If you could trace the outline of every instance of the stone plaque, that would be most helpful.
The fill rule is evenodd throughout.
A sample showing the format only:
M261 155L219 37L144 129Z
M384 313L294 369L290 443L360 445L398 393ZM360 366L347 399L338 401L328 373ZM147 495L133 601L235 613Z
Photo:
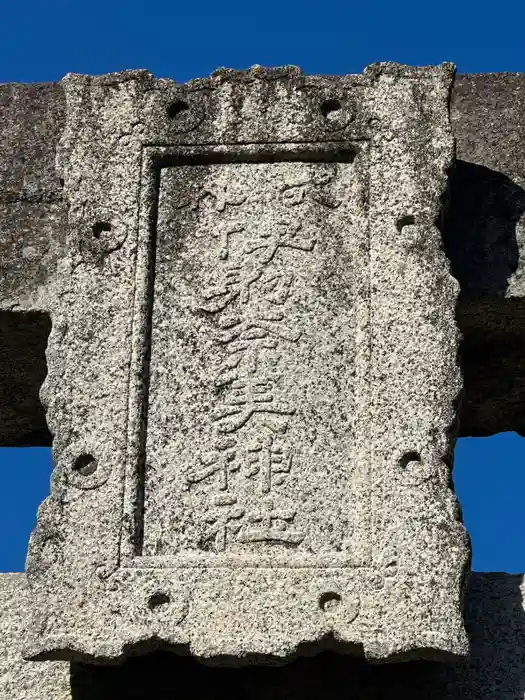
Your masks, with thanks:
M353 492L353 482L367 497L366 470L354 452L357 412L366 359L358 339L363 332L366 311L358 299L366 298L368 263L364 168L354 163L290 162L187 165L162 169L151 327L151 349L145 465L144 554L149 557L174 556L183 564L200 563L212 566L313 566L319 557L340 566L362 561L366 543L351 534L364 508Z
M29 656L39 658L112 658L161 645L217 662L240 663L285 659L306 645L310 651L331 646L379 660L398 658L444 658L467 651L460 604L469 549L450 482L456 403L460 389L454 309L457 295L436 225L453 151L447 109L452 67L418 69L382 64L345 78L304 77L294 68L221 73L182 87L139 71L98 78L67 77L68 119L57 162L69 201L69 246L48 349L49 373L41 393L54 439L55 468L51 495L41 507L27 562L34 614Z

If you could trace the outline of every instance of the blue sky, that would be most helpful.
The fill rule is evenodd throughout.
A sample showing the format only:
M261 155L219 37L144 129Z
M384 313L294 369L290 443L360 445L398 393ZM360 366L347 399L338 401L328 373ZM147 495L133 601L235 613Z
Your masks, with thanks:
M2 4L2 39L0 43L0 82L56 81L68 72L99 74L129 68L146 68L159 76L181 81L206 75L218 67L246 68L254 64L271 65L296 64L308 73L354 73L374 61L391 60L417 65L454 61L461 72L525 71L525 2L513 0L498 4L467 0L441 0L434 3L384 0L330 0L267 0L263 3L203 0L194 3L177 0L150 2L83 0L19 0ZM520 520L525 489L525 441L512 433L483 439L458 441L454 478L468 529L473 541L473 570L525 572L525 528ZM48 493L51 458L49 449L1 449L0 531L5 534L0 543L0 571L22 571L29 532L34 524L37 505Z
M467 0L441 0L433 2L394 0L273 0L242 2L235 0L184 2L180 0L141 2L118 0L17 0L2 3L2 39L0 43L0 81L58 81L66 72L101 73L130 68L147 68L159 76L182 80L205 75L218 66L241 68L254 64L275 65L290 63L299 65L308 73L343 73L360 71L368 63L383 60L394 60L418 65L453 60L461 72L525 71L524 32L525 7L521 0L508 0L500 4Z

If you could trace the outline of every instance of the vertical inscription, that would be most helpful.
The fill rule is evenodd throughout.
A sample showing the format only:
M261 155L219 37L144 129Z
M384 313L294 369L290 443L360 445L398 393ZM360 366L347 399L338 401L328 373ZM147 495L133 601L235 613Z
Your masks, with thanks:
M344 552L352 545L352 418L355 341L354 297L360 273L349 237L362 235L361 185L348 163L280 163L179 166L163 170L159 210L156 270L153 308L149 419L147 443L145 518L145 554L158 555L190 552L258 554L292 549L306 553Z
M236 212L239 222L218 221L219 241L216 252L218 283L202 291L202 311L216 316L217 344L224 349L223 362L212 379L216 387L223 387L220 404L212 409L212 440L215 450L211 455L199 456L200 467L187 473L188 486L210 480L210 509L204 513L204 520L211 525L203 533L202 544L212 540L216 551L225 551L230 542L264 542L299 545L306 535L294 527L297 507L274 508L272 500L263 498L279 487L290 473L294 459L293 450L287 439L289 421L296 413L296 407L284 396L277 383L278 376L284 371L280 349L283 343L297 343L302 335L301 330L291 325L286 317L287 303L293 303L293 260L290 269L278 269L272 264L277 256L290 251L313 253L317 239L302 230L302 222L293 219L285 210L303 203L305 186L300 184L302 196L288 194L298 186L288 187L283 181L280 200L284 207L274 203L275 212L257 222L247 221L241 211ZM213 197L217 211L225 212L228 206L242 207L250 198L221 183L215 191L205 188L185 205L196 210L209 193ZM261 500L248 509L238 501L231 475L239 472L248 478L258 477L259 486L254 488ZM326 184L332 177L327 173Z

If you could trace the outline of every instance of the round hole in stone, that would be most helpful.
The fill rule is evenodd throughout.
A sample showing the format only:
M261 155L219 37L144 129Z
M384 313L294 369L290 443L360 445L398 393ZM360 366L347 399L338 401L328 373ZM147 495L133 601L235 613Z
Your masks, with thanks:
M94 457L90 454L85 453L78 456L75 461L73 465L73 470L83 476L89 476L95 473L97 469L97 462Z
M92 230L94 238L98 240L104 232L109 232L113 229L109 222L104 222L100 221L93 224Z
M421 462L421 457L419 453L414 451L412 451L404 454L399 460L399 464L402 469L406 468L410 462Z
M189 109L189 105L185 101L181 100L177 100L171 104L168 108L168 115L171 120L176 119L180 117L183 113Z
M322 611L326 612L330 611L334 609L340 604L342 599L340 594L330 591L322 594L319 599L319 606Z
M415 217L412 215L406 215L400 218L399 218L396 224L396 227L400 233L405 226L414 225L415 223Z
M328 99L323 101L320 106L320 111L326 119L328 117L342 108L341 102L337 99Z
M155 610L170 603L170 596L165 593L158 592L152 595L151 595L148 601L148 605L151 610Z

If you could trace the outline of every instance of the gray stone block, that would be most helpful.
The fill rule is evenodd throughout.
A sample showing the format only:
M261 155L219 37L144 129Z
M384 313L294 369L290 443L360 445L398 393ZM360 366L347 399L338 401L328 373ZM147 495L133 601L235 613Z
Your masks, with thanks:
M462 290L456 317L463 335L461 350L465 385L460 416L460 434L484 434L511 429L524 433L522 405L525 388L525 364L522 357L524 314L520 253L523 243L524 177L520 145L523 141L522 104L525 76L496 74L458 77L452 93L452 127L457 140L457 161L452 171L449 212L442 224L445 249ZM67 305L68 285L61 285L62 278L73 280L69 267L74 256L66 250L66 236L73 241L77 233L67 228L67 201L62 195L62 183L54 165L57 144L66 122L65 93L61 85L0 86L0 309L1 376L0 381L0 441L4 444L49 444L50 437L37 393L46 371L43 349L59 299ZM438 691L444 696L459 686L468 697L499 693L494 684L501 682L503 697L522 697L519 646L505 636L496 648L489 641L510 627L519 639L522 618L521 593L513 578L504 578L491 584L480 582L480 595L488 595L502 615L513 609L508 622L499 623L492 606L473 632L473 672L451 676L448 665L442 669L452 689ZM77 241L79 267L107 263L106 249L121 245L103 227L98 231L102 242ZM82 403L75 405L79 412L78 423L64 423L64 431L74 438L79 431L79 424L99 399L98 389L103 367ZM116 93L123 90L119 79L109 79L95 96L93 104L119 102ZM207 195L198 205L211 225L219 216L223 200ZM73 546L69 542L56 551L51 537L49 544L44 541L44 561L54 565L55 555L69 559ZM139 527L137 540L150 548L170 546L168 537L164 543ZM224 162L196 164L220 181L220 171L232 166ZM161 178L162 196L167 200L176 185L174 174ZM161 484L156 484L167 512L161 516L169 521L172 504ZM339 77L322 79L325 92L345 85ZM68 499L80 500L81 494L64 489L64 511L72 512ZM159 220L167 233L174 224L162 207ZM79 345L93 343L91 328L80 334ZM297 661L299 670L323 668L324 661L312 661L308 667ZM251 160L243 177L255 179L255 164ZM304 164L286 162L287 171L303 169ZM153 601L162 612L164 598L153 593ZM111 520L111 514L93 512L93 519ZM159 252L169 269L169 251L160 247ZM170 81L158 81L166 92L176 88ZM86 296L85 309L89 309L98 292ZM172 117L185 113L180 104L172 110ZM57 416L63 409L60 398L55 397ZM104 408L102 422L112 420ZM142 642L157 643L146 634ZM67 341L67 329L58 327ZM97 538L97 523L90 538ZM251 80L256 85L267 85L264 81ZM73 382L73 395L81 389ZM144 493L144 504L153 495ZM255 482L261 470L250 477ZM167 275L161 282L170 286ZM54 667L39 663L36 668ZM59 465L57 483L62 479ZM197 216L190 206L189 216ZM106 187L102 176L100 190ZM480 638L485 646L480 652Z
M0 85L0 389L0 446L50 445L51 439L38 393L46 373L44 352L50 327L49 311L56 273L66 232L67 206L62 197L62 188L55 166L56 149L65 118L65 98L61 85Z
M66 233L67 205L62 198L62 185L55 167L56 149L65 121L65 95L60 84L0 85L0 310L39 311L48 307L48 301Z
M118 667L73 666L72 685L75 700L110 700L124 691L129 700L144 700L153 696L161 700L173 700L180 695L175 685L183 684L187 689L188 700L244 697L248 700L272 700L276 698L295 700L310 700L320 698L324 700L386 700L395 697L418 700L423 697L433 700L522 700L525 696L525 614L523 599L525 588L523 577L504 574L472 574L466 600L465 617L471 643L470 660L456 663L439 663L424 661L377 665L372 665L362 659L326 652L312 658L300 658L285 666L276 668L262 667L235 669L205 668L192 659L157 652L145 657L128 660Z
M69 663L61 662L25 662L22 657L22 648L28 628L29 618L28 591L24 574L0 574L0 699L5 700L71 700Z
M418 699L423 696L431 700L478 700L483 697L498 700L522 700L525 696L525 613L523 603L523 577L503 574L474 574L471 578L465 610L467 628L471 639L472 654L470 661L456 664L415 661L398 664L371 665L362 659L326 652L310 658L299 658L282 667L251 667L232 669L207 667L190 658L150 649L151 653L114 666L23 661L21 654L26 628L27 603L24 576L19 574L2 574L0 578L0 605L2 628L0 656L0 697L4 700L112 700L123 697L127 700L176 700L183 693L186 700L217 700L241 697L251 700L272 700L279 698L294 700L347 700L386 699L395 696Z
M460 603L469 547L449 481L460 380L456 359L458 338L454 315L458 286L450 273L436 224L454 152L448 114L452 66L418 69L379 63L358 76L306 78L295 68L225 72L182 86L139 71L94 78L70 75L65 81L67 120L56 157L69 208L66 244L49 298L53 325L47 350L48 374L41 393L52 433L55 463L51 495L40 509L26 567L35 611L27 655L43 659L115 659L154 642L219 664L285 660L304 647L361 651L370 659L446 658L467 653Z

